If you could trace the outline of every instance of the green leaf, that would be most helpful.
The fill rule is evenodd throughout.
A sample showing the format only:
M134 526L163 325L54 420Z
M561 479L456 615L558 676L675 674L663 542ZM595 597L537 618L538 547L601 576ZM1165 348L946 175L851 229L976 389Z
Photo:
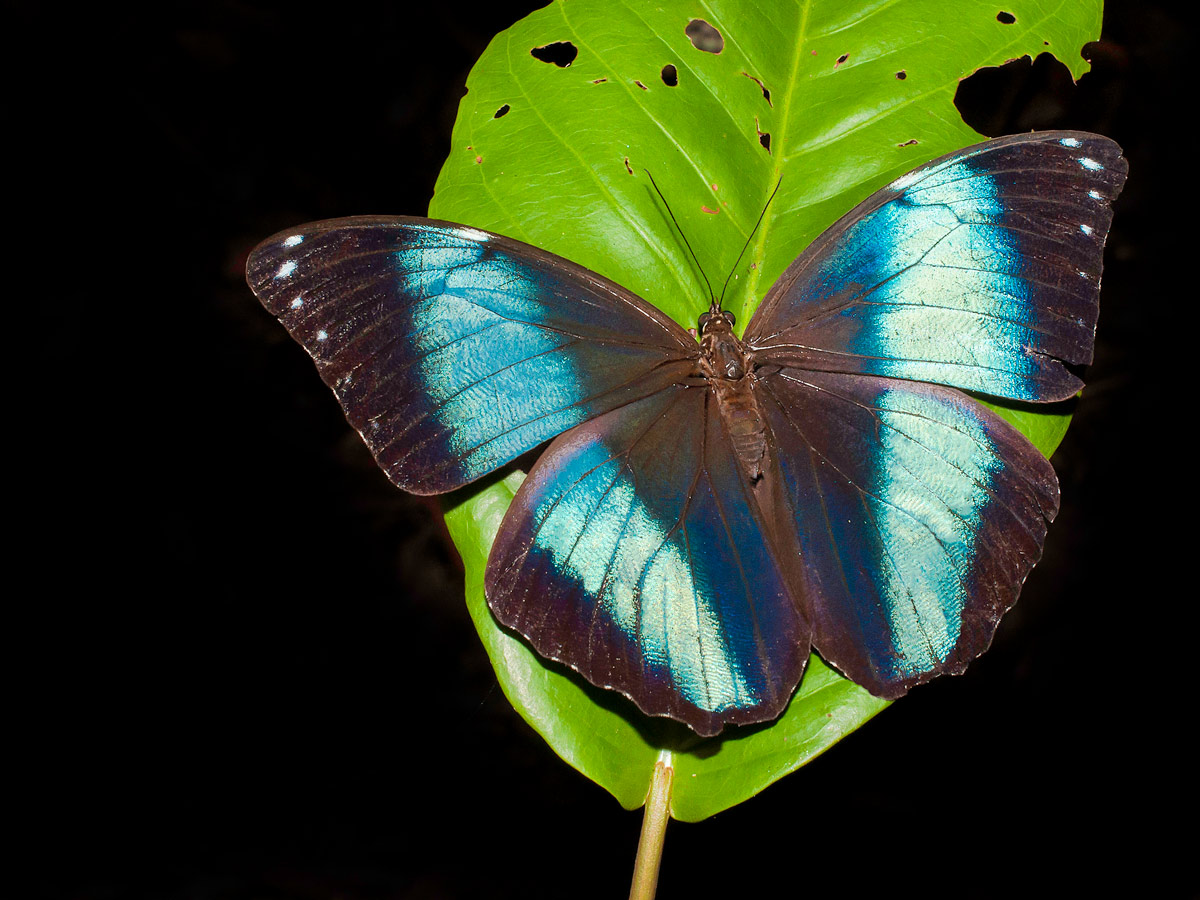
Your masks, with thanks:
M656 6L573 0L538 11L494 38L470 75L429 215L495 231L558 253L623 284L690 328L709 303L709 291L644 171L651 171L716 289L733 272L725 303L743 327L768 287L813 238L872 191L934 157L981 140L961 119L953 103L958 82L978 68L1049 50L1057 52L1077 78L1086 68L1078 48L1099 36L1101 2L936 0L666 3ZM668 753L676 770L672 815L696 821L744 800L821 752L886 706L814 659L791 706L778 721L702 742L683 726L643 716L621 697L595 689L563 667L546 663L492 620L481 589L488 548L521 477L519 473L455 498L446 518L466 565L468 605L507 697L563 758L632 809L643 803L656 759ZM1049 454L1069 421L1068 413L1006 406L999 409ZM686 31L692 18L707 20L724 39L719 54L696 48ZM734 264L777 182L781 185L736 272ZM567 67L545 59L569 49L577 53ZM1016 19L1007 24L996 16L1002 9ZM663 75L673 65L676 85Z

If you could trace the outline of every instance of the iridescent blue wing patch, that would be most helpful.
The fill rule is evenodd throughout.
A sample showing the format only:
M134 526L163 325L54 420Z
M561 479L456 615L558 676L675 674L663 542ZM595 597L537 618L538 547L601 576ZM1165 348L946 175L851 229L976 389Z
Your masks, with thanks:
M796 555L804 567L806 609L813 623L813 645L825 660L876 695L891 699L941 673L959 673L988 646L1001 617L1013 604L1027 575L1039 558L1048 522L1057 513L1059 492L1053 468L1023 435L971 398L952 388L876 377L783 369L762 379L760 393L787 497L795 518Z
M1111 204L1124 182L1127 166L1116 143L1100 136L1071 132L1046 132L999 138L956 152L919 168L869 197L813 242L771 289L747 328L746 339L762 360L813 370L859 373L934 382L1012 399L1041 402L1065 399L1083 385L1062 363L1083 364L1091 361L1104 242L1111 220Z
M424 219L363 217L314 223L269 238L249 257L248 281L258 297L309 353L382 468L396 485L418 494L442 493L481 477L563 431L598 414L671 385L693 369L697 342L673 321L626 290L573 263L524 244L464 226Z
M597 685L623 692L648 714L671 716L707 736L719 732L725 723L766 721L781 713L802 674L809 651L809 626L788 588L794 580L783 571L723 427L713 394L704 385L680 385L599 417L557 438L532 470L512 504L494 544L486 576L486 595L497 619L526 636L542 656L566 663Z

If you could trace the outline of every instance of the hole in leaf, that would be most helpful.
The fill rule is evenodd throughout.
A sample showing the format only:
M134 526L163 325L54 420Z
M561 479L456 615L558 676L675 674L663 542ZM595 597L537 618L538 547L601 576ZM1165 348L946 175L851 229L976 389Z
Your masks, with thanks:
M551 63L560 67L569 67L578 55L578 50L574 44L568 41L566 42L554 42L538 47L532 48L530 54L542 62Z
M632 175L634 174L629 161L628 157L624 157L624 164L628 174Z
M905 70L899 70L895 75L896 79L901 80L906 80L907 75Z
M759 124L757 116L755 121L756 131L760 143L769 154L770 152L770 134L761 130Z
M662 81L668 86L674 87L678 85L678 77L676 67L672 64L667 64L662 68L661 75Z
M773 109L770 92L765 86L761 80L747 72L743 72L742 74L756 83L760 88L764 98Z
M719 209L711 209L705 205L702 205L701 208L702 212L712 215L716 215L719 213Z
M707 22L701 19L692 19L685 29L685 33L697 49L709 53L718 54L723 50L724 42L723 38L719 31Z
M839 56L835 62L835 69L848 60L848 54L843 54Z
M915 145L919 143L917 139L911 139L897 145L897 147L903 147Z
M1067 67L1048 53L1042 53L1033 62L1027 57L996 67L982 68L959 83L954 102L967 125L984 134L991 136L1055 127L1075 101L1075 86Z
M649 90L640 80L634 80L634 84L643 90Z
M509 104L504 104L494 114L493 118L498 119L504 116L509 112L511 108Z
M1005 11L1000 11L995 18L1002 24L1012 24L1016 22L1016 19L1014 15Z
M594 79L591 83L595 84L599 84L606 83L608 79L606 78L597 78L599 79Z

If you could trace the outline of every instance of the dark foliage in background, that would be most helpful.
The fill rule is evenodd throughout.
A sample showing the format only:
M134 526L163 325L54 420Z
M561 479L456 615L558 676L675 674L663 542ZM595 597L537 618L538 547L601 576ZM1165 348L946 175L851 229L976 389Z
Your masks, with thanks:
M62 898L267 898L614 897L626 893L640 821L556 758L505 703L464 611L458 565L433 504L396 492L377 470L301 351L252 298L242 279L245 256L258 240L292 223L352 213L422 213L433 190L467 72L489 38L532 9L532 4L378 4L354 1L318 6L260 2L187 3L71 14L10 5L12 32L35 40L9 59L30 167L12 173L16 188L78 186L33 233L75 249L36 263L50 324L27 341L43 366L15 385L29 404L34 477L10 476L38 497L14 545L30 620L9 634L17 649L14 727L26 760L15 770L34 896ZM1172 361L1187 358L1194 251L1182 248L1192 177L1179 127L1184 48L1195 38L1163 3L1109 2L1104 40L1088 49L1095 68L1078 86L1049 58L979 73L961 86L959 108L986 135L1057 126L1102 131L1123 144L1132 169L1110 239L1096 363L1074 425L1056 459L1065 501L1040 564L990 652L963 676L920 689L810 766L715 820L668 829L661 897L786 890L799 895L1009 897L1037 884L1074 893L1187 896L1197 889L1171 809L1194 809L1195 783L1175 723L1192 704L1174 677L1194 589L1176 583L1191 462L1180 452ZM40 158L43 141L68 161Z

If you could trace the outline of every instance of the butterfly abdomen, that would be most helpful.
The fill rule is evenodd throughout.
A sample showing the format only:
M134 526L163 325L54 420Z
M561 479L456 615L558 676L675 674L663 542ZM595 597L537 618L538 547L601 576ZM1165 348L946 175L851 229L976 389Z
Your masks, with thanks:
M711 384L725 430L731 442L735 455L751 483L762 478L764 463L767 453L767 433L764 415L757 402L752 385L753 375L749 375L737 382L714 380Z

